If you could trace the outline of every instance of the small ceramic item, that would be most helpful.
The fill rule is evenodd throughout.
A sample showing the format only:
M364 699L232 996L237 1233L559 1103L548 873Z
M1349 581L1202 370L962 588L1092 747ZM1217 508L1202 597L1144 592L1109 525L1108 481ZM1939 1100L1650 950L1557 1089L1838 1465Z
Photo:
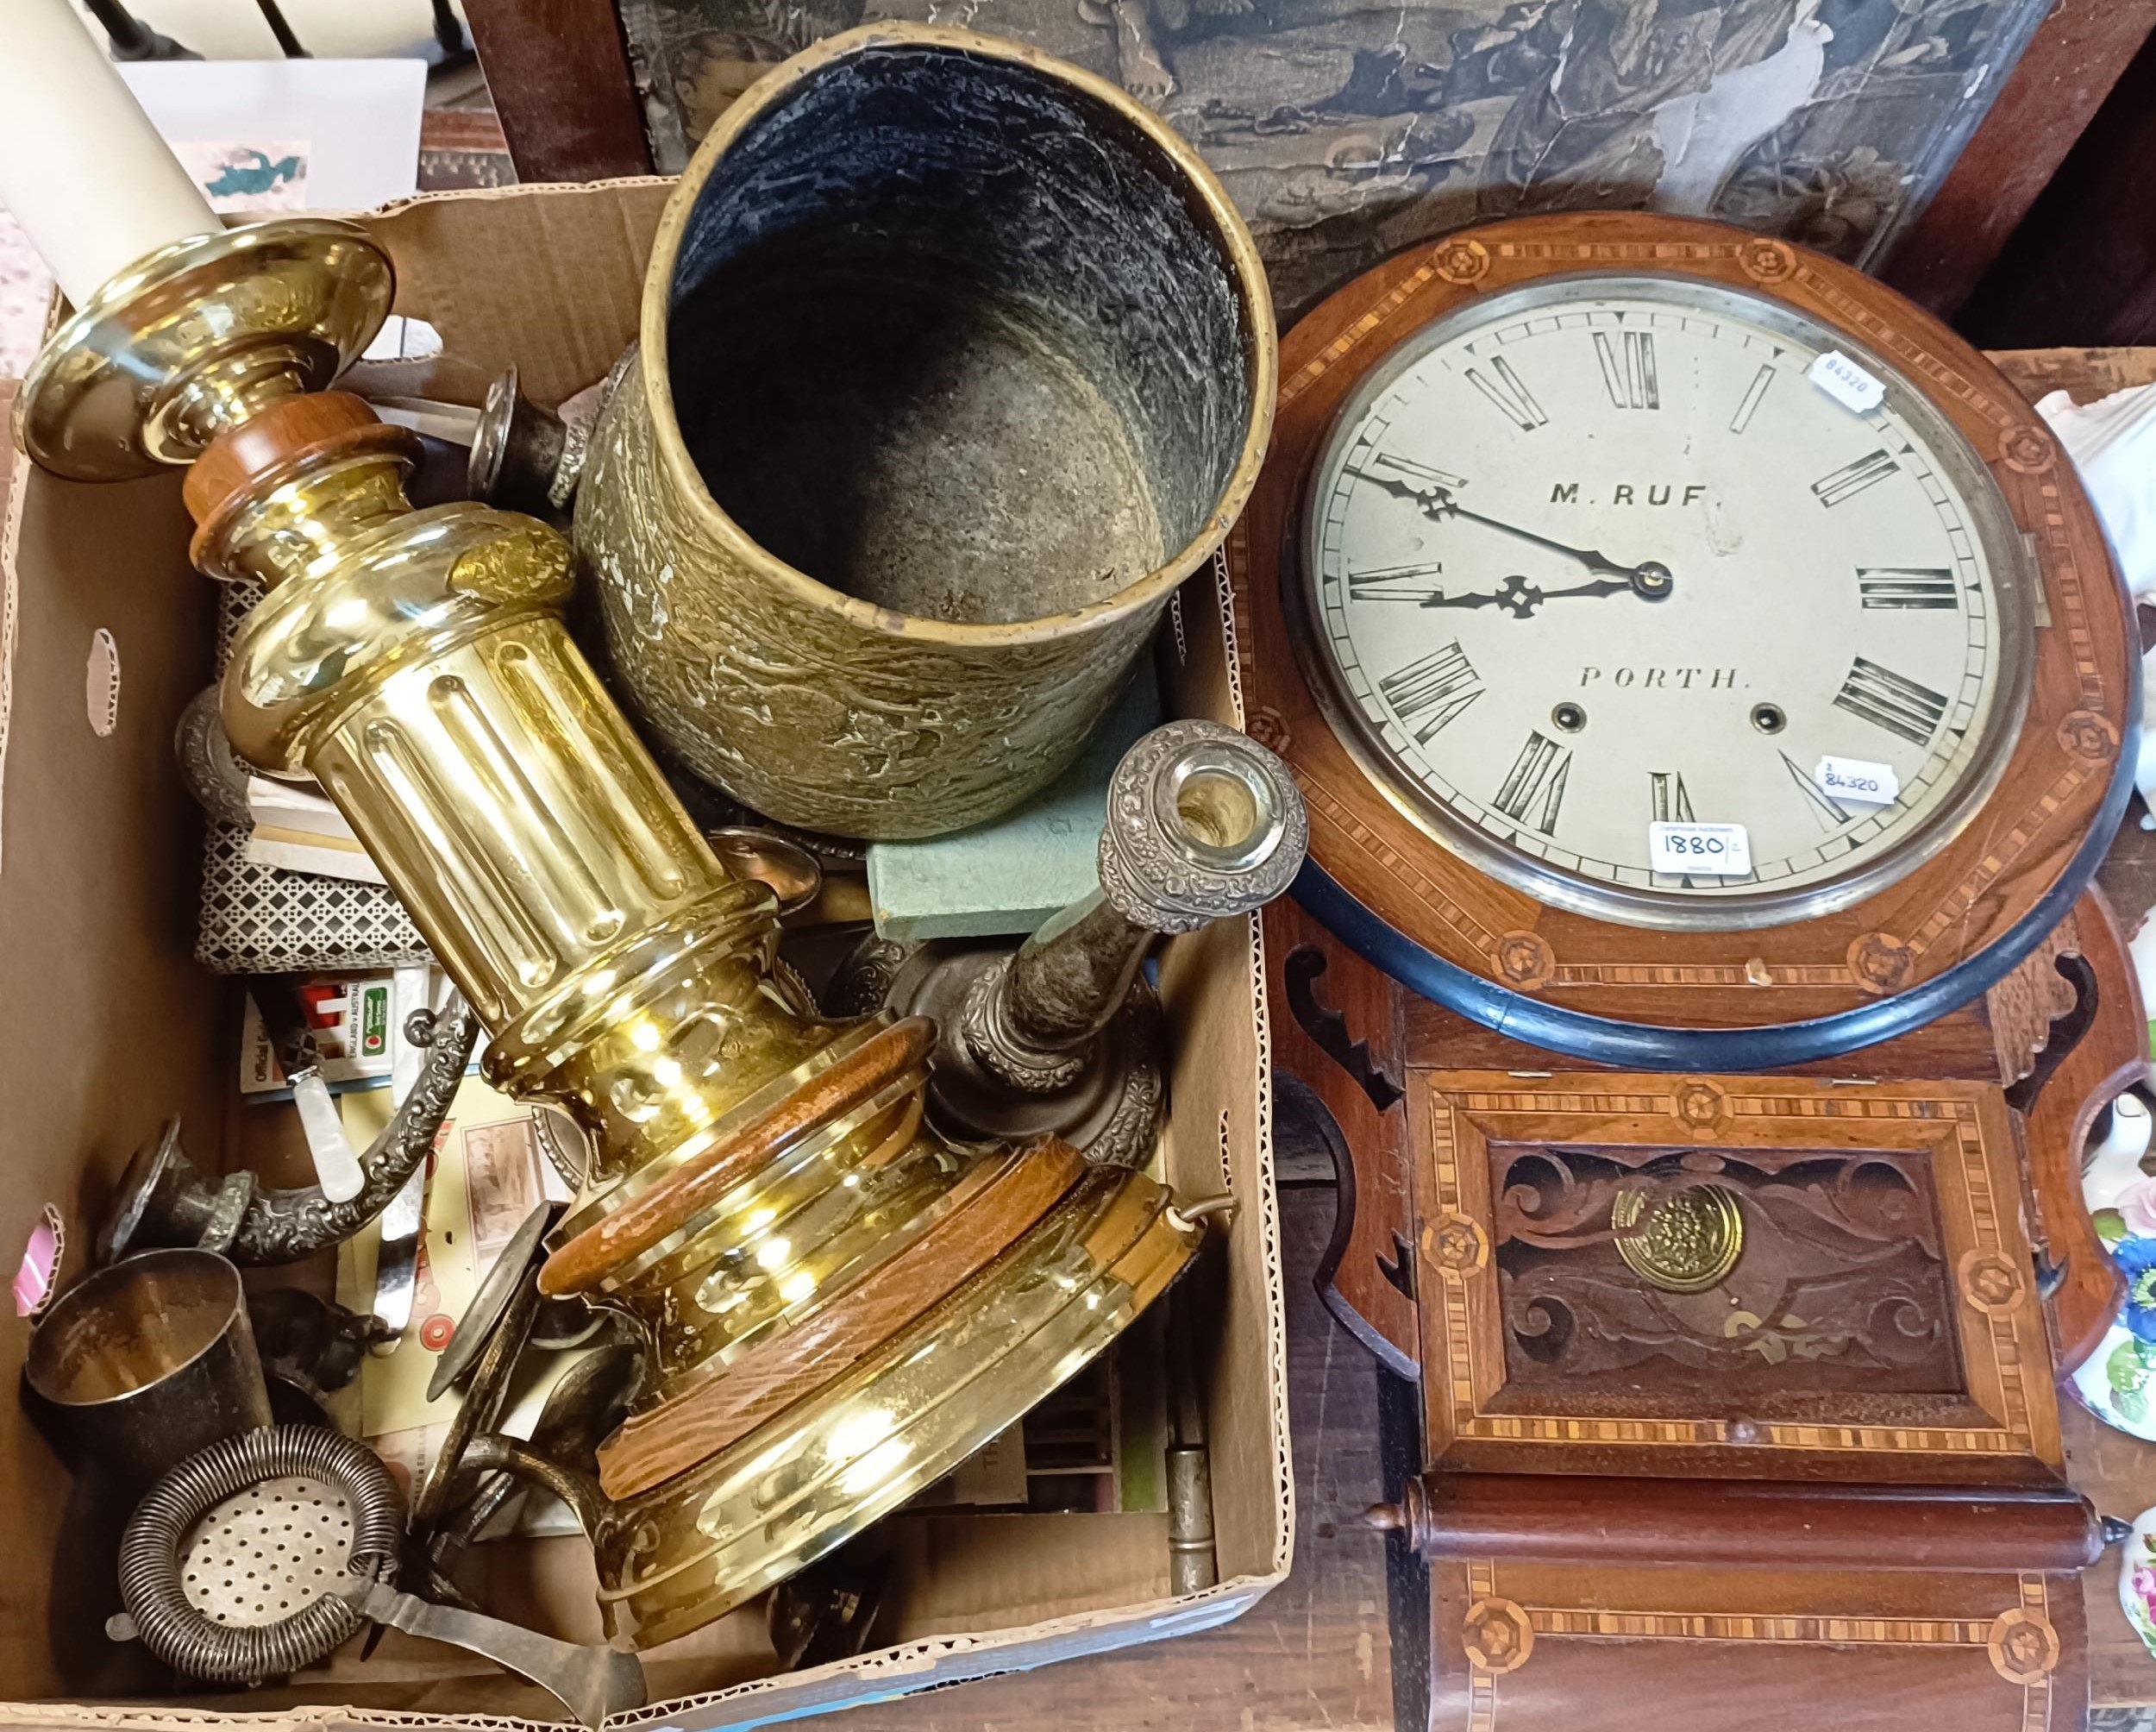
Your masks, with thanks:
M2091 404L2078 406L2064 391L2048 393L2036 407L2066 448L2106 529L2128 587L2138 601L2156 595L2156 488L2150 486L2151 458L2156 455L2156 386L2142 386L2110 393Z
M2152 1654L2156 1654L2156 1508L2137 1516L2122 1546L2118 1588L2119 1600L2128 1621Z
M2145 1005L2156 1002L2149 995L2156 989L2156 920L2145 916L2139 927L2133 932L2128 944L2129 957Z
M2145 706L2139 731L2134 781L2145 806L2140 822L2143 830L2156 830L2156 718ZM2156 675L2156 650L2151 650L2143 656L2143 680L2145 691L2151 675Z
M2148 1107L2137 1094L2127 1092L2113 1101L2110 1125L2103 1141L2084 1153L2082 1184L2084 1202L2093 1215L2100 1216L2104 1210L2117 1210L2137 1224L2127 1230L2147 1235L2156 1235L2156 1180L2145 1172L2140 1163L2151 1145L2153 1123Z
M2109 1131L2089 1155L2083 1177L2084 1196L2097 1229L2126 1279L2127 1295L2119 1316L2097 1349L2071 1374L2071 1388L2084 1404L2107 1423L2132 1435L2156 1440L2156 1178L2145 1174L2140 1163L2151 1143L2152 1120L2148 1107L2137 1094L2127 1093L2114 1101Z

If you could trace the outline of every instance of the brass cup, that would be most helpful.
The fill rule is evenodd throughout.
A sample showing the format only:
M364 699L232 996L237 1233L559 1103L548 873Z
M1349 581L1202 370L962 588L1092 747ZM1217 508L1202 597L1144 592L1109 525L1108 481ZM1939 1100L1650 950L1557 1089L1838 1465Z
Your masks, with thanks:
M943 28L883 24L844 33L783 64L730 108L692 162L661 222L646 282L639 350L595 426L578 502L574 541L595 581L611 658L645 725L705 777L771 818L814 830L878 839L928 836L991 819L1053 780L1117 692L1175 588L1214 550L1250 492L1269 436L1276 374L1273 316L1253 240L1217 182L1181 137L1115 87L1027 47Z

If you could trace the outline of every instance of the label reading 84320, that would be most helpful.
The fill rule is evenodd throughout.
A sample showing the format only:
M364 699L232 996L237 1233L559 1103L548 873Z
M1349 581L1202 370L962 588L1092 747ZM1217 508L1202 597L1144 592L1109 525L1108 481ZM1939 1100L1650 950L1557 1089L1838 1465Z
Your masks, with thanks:
M1877 406L1884 398L1884 384L1854 361L1836 350L1817 355L1807 375L1816 387L1854 412L1864 413Z
M1742 825L1731 824L1656 821L1649 825L1649 857L1652 870L1692 875L1744 876L1752 870L1747 832Z

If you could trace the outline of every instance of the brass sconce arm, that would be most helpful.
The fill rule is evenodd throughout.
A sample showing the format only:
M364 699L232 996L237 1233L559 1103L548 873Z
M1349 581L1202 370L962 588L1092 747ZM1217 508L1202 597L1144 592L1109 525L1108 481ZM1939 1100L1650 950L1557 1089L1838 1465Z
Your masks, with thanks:
M180 1142L180 1121L169 1120L133 1155L97 1239L97 1258L102 1264L148 1247L193 1246L216 1250L243 1266L296 1262L343 1240L382 1212L430 1151L466 1070L478 1032L478 1020L459 999L435 1015L427 1057L413 1086L360 1162L366 1178L359 1194L345 1202L332 1202L317 1185L264 1190L246 1170L217 1181L206 1179L190 1161Z

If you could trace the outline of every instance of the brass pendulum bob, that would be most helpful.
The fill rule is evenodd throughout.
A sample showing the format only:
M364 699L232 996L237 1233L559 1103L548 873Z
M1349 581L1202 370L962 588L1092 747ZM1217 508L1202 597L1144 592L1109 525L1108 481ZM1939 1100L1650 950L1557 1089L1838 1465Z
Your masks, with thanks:
M592 1137L594 1166L546 1275L550 1290L610 1293L682 1269L708 1271L649 1314L659 1389L688 1386L761 1331L812 1327L822 1296L874 1277L962 1212L981 1230L952 1239L943 1295L894 1336L856 1340L815 1361L813 1386L716 1454L684 1461L660 1484L592 1511L609 1635L642 1647L693 1629L835 1547L1006 1428L1112 1338L1188 1260L1204 1231L1142 1173L1087 1171L1065 1152L960 1148L921 1128L921 1097L936 1027L924 1019L824 1021L774 965L780 923L773 892L722 868L567 633L561 615L572 587L568 545L543 523L467 501L413 511L402 486L417 441L327 384L378 329L392 299L390 261L362 229L321 218L287 218L179 241L148 255L95 293L41 354L17 402L17 438L41 465L76 480L115 479L185 461L194 562L209 574L269 586L240 633L222 690L223 722L241 756L268 772L310 774L339 806L490 1035L486 1074L507 1094L566 1108Z

